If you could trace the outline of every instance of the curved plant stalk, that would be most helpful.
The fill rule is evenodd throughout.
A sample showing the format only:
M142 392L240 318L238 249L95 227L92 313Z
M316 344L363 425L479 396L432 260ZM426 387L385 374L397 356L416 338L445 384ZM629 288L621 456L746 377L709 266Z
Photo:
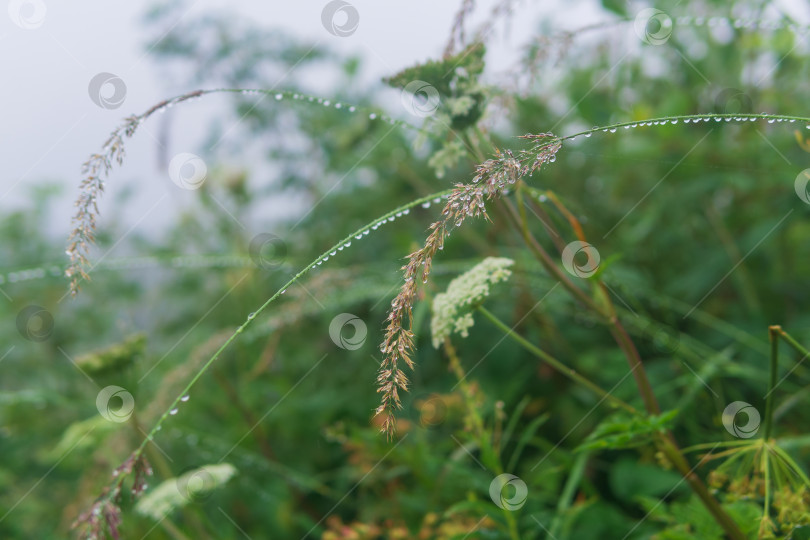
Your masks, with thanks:
M564 376L585 387L601 398L610 402L613 406L623 409L629 413L635 415L640 415L641 413L633 407L621 399L614 396L560 361L542 350L518 334L491 312L482 306L478 306L477 310L481 313L509 337L535 356L547 363Z
M586 305L603 318L605 323L609 326L614 339L625 354L647 413L651 415L660 415L660 407L635 344L627 333L618 316L614 305L599 274L597 272L590 281L593 297ZM728 537L734 540L743 540L745 537L737 525L712 495L679 449L673 435L668 431L663 431L655 437L657 447L671 464L675 467L702 502L706 509L723 529ZM525 211L522 215L510 206L510 214L517 226L522 232L526 241L538 255L538 259L553 272L560 274L560 279L578 299L585 293L570 281L562 272L531 234L525 219ZM551 193L550 198L559 211L566 219L580 241L586 242L583 229L574 215ZM550 224L544 224L555 234L559 235Z
M471 184L458 184L442 213L442 219L431 225L431 232L423 248L409 255L409 263L403 267L405 282L393 303L388 319L388 327L382 349L384 357L378 378L379 390L383 395L382 402L376 413L384 415L382 430L392 437L395 430L394 412L400 407L399 391L407 391L408 379L398 366L398 359L411 366L410 352L413 348L411 310L416 290L415 277L420 274L423 282L427 282L433 255L442 247L450 225L460 226L467 216L487 216L483 201L500 197L508 186L527 176L544 164L553 162L564 141L590 136L596 132L615 133L618 129L706 122L741 122L763 120L768 122L793 123L800 121L810 126L810 118L787 115L763 114L702 114L667 116L639 121L621 122L593 128L562 137L546 134L522 136L536 141L530 150L521 151L517 159L510 151L496 153L496 157L479 165L476 176ZM540 258L546 268L586 305L607 317L613 326L612 333L633 367L633 372L648 411L656 415L660 408L641 368L640 358L632 341L618 319L602 285L599 297L606 306L607 312L567 278L543 249L524 232L528 245ZM520 217L512 207L513 218L520 224ZM533 164L526 165L533 158Z
M120 522L120 511L118 504L124 481L134 474L133 496L137 497L146 489L144 478L152 474L151 468L143 456L147 448L172 412L181 406L195 384L230 345L267 307L281 296L287 289L315 267L327 260L337 251L351 245L352 241L361 238L371 230L396 217L408 214L412 208L422 204L449 196L453 190L444 190L412 201L400 206L381 216L345 237L320 255L291 278L258 308L248 315L246 319L199 369L158 419L141 443L123 464L113 472L114 479L92 506L76 520L73 527L85 529L86 538L91 539L101 538L105 527L115 530Z
M96 219L99 214L98 199L104 192L104 182L115 164L121 165L125 156L124 140L133 136L141 123L159 111L163 111L177 104L212 94L227 93L273 96L276 101L290 98L294 101L334 107L352 113L356 111L367 112L372 120L379 119L395 126L408 128L430 137L430 132L403 121L394 119L378 112L373 108L353 105L340 101L332 101L299 92L258 89L220 88L219 89L197 90L176 96L160 102L141 114L127 117L121 125L112 132L102 147L102 153L93 154L82 166L82 173L85 177L80 184L80 194L75 203L77 209L73 218L74 228L69 236L66 253L71 260L64 274L70 279L70 293L75 296L78 292L80 280L89 280L89 272L92 268L88 256L90 248L95 242ZM628 122L621 122L593 128L561 137L555 137L556 144L582 136L588 137L597 132L612 133L621 128L629 129L639 127L683 123L747 121L765 120L769 122L803 122L810 130L810 118L786 115L761 113L763 114L701 114L669 116Z
M80 194L73 206L77 208L73 218L74 228L69 236L66 252L70 260L64 275L70 279L70 293L75 296L78 292L81 280L89 280L89 271L93 268L88 258L89 250L95 242L95 233L97 218L99 214L98 199L104 192L104 183L115 164L122 165L125 155L124 141L135 134L140 124L157 112L162 112L178 104L213 94L230 93L253 95L272 96L276 102L288 98L296 102L330 107L350 113L359 112L368 113L369 119L386 122L396 127L404 127L430 137L430 132L404 121L394 119L370 107L359 106L340 101L334 101L294 91L279 91L260 89L219 88L220 89L196 90L167 99L156 104L143 113L125 118L122 124L113 131L102 146L102 153L93 154L82 166L83 179L80 184Z
M488 160L478 166L476 176L471 184L457 184L455 188L425 196L395 209L343 239L299 272L245 320L195 375L158 420L144 440L125 463L115 471L114 481L88 511L78 519L76 525L86 527L90 538L98 537L102 528L109 526L115 530L120 522L120 510L117 505L124 479L135 474L133 493L137 496L146 488L142 478L152 472L143 455L145 449L170 414L199 379L245 328L289 287L315 266L328 259L332 253L347 246L351 241L393 217L407 213L413 207L441 197L449 199L440 219L431 226L432 232L424 248L411 254L409 264L405 266L405 282L389 316L389 326L383 350L385 356L378 379L384 400L376 413L387 415L382 429L392 435L394 428L394 411L399 405L397 389L407 389L407 380L396 364L398 358L409 363L408 350L412 347L411 306L415 296L414 277L421 272L422 281L427 281L433 256L440 249L452 226L460 226L467 216L487 216L484 201L500 197L515 181L532 173L545 164L553 161L563 142L598 132L615 132L620 128L686 123L734 121L803 122L810 125L810 118L782 115L758 114L696 114L664 117L639 121L616 123L560 137L548 133L522 136L535 142L530 151L521 151L517 158L509 151L496 153L496 158ZM70 236L67 251L70 261L66 274L71 280L71 292L76 295L81 279L89 279L87 272L91 267L87 255L93 242L98 210L97 199L104 191L104 181L115 163L122 164L124 156L124 139L133 136L140 124L156 112L189 100L216 93L272 94L277 100L287 97L308 103L318 103L317 98L299 93L223 88L190 92L163 101L140 115L131 116L109 136L103 147L103 154L93 154L83 167L85 177L80 186L82 191L76 203L75 228ZM392 124L423 131L409 124L371 111L370 119L379 118ZM349 112L368 109L349 105L344 109ZM335 102L335 108L344 108L345 103ZM319 104L328 105L323 99Z

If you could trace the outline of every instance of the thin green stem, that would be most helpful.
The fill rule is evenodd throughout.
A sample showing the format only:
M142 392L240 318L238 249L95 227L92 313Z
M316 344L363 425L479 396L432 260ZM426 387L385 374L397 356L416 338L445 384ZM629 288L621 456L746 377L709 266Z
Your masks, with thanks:
M449 337L446 337L443 344L446 353L449 359L451 369L455 375L464 397L466 407L469 414L474 433L479 437L481 446L485 444L485 430L483 420L476 404L472 389L467 379L467 376L462 367L456 351Z
M652 387L646 374L643 363L637 350L632 340L617 317L615 315L611 320L613 327L610 331L625 354L629 364L640 394L645 405L647 412L653 415L660 415L660 409Z
M477 310L481 313L510 338L519 344L525 349L551 366L562 374L575 382L584 386L602 398L610 401L615 405L635 415L641 414L636 409L622 400L614 396L578 373L554 357L543 351L521 336L492 313L482 306L478 306Z
M244 321L194 375L183 389L166 409L143 440L133 453L131 459L137 461L142 455L146 447L169 417L170 412L181 405L181 399L188 394L191 389L219 357L244 330L272 303L276 300L286 291L288 287L294 284L312 269L330 257L332 252L343 248L352 241L367 231L388 221L388 219L411 209L416 206L444 196L450 194L452 190L445 190L415 200L394 209L369 223L342 239L302 269L252 313ZM121 486L127 475L119 474L113 482L112 487ZM108 492L111 494L116 490L112 489Z
M593 289L596 301L592 299L576 286L570 289L579 299L583 295L590 301L585 304L607 320L614 338L626 356L647 412L652 415L660 415L660 409L637 349L618 318L613 304L603 282L597 278ZM698 476L694 474L693 469L679 448L672 434L667 431L662 433L656 438L658 447L681 474L717 522L733 540L741 540L745 538L736 524L711 494ZM559 273L559 269L556 264L548 264L543 261L549 258L536 241L532 238L527 225L512 207L511 211L513 219L521 230L528 245L536 244L535 251L540 257L545 266L549 266ZM551 198L558 209L565 214L580 239L584 241L584 234L579 223L557 198ZM553 234L559 234L551 226L547 225Z
M702 481L694 472L694 467L691 466L675 443L669 433L658 436L658 447L688 483L693 491L702 501L704 506L711 514L715 520L723 529L730 540L746 540L746 536L741 531L738 526L712 495Z
M713 121L717 123L735 121L740 122L761 120L794 123L799 122L810 124L810 118L797 116L765 113L757 114L724 114L706 113L702 114L679 115L650 118L644 120L619 122L603 126L598 126L585 130L561 137L560 140L569 140L581 136L586 136L600 132L611 133L620 128L639 128L653 126L673 125L680 122L687 123L696 123Z
M696 494L703 502L706 508L723 528L731 540L744 540L745 537L736 524L709 492L704 483L694 473L692 468L668 433L658 436L658 446L668 459L682 475ZM615 404L634 414L641 414L625 402L609 394L596 385L535 346L516 333L493 314L480 305L477 309L494 324L527 350L534 354L571 379L587 387L602 397L610 400Z
M810 352L800 344L789 334L779 327L778 332L779 336L787 342L796 351L803 356L802 360L810 356Z
M525 242L538 260L549 273L561 282L563 286L585 305L589 307L597 313L604 315L592 299L583 290L576 286L539 243L530 232L526 223L522 221L518 212L512 203L507 199L500 199L508 211L507 214L511 219L521 233Z
M769 329L769 336L771 348L770 355L770 374L769 387L766 399L764 426L764 438L766 442L770 440L773 424L773 397L778 375L778 347L781 330L781 326L771 326Z

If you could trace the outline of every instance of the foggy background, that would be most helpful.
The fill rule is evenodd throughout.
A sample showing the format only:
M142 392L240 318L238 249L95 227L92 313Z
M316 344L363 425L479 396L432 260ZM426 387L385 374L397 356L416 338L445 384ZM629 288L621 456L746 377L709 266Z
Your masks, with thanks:
M361 83L371 88L381 88L380 78L422 61L441 56L460 2L419 0L403 3L357 0L352 3L361 17L356 32L342 38L328 33L320 20L325 1L258 3L254 2L201 0L187 3L166 29L144 23L144 14L159 3L114 3L92 0L70 5L49 1L11 0L6 16L0 16L0 59L6 77L0 88L0 99L4 105L0 143L5 174L0 185L0 211L19 207L28 200L32 186L56 182L62 190L45 229L52 235L67 235L82 164L126 115L141 113L163 99L198 88L181 75L167 81L166 72L150 53L150 48L178 25L206 13L251 21L264 27L280 29L295 37L362 60ZM173 218L173 207L196 193L175 189L159 156L161 136L168 140L163 152L168 158L180 152L201 152L201 140L212 116L228 110L228 96L210 96L150 118L127 143L124 166L113 171L107 183L104 205L126 189L132 192L124 215L117 216L119 222L135 224L143 233L164 227ZM523 0L506 24L497 24L488 54L489 65L511 66L528 38L542 26L558 32L616 18L595 2L536 2ZM107 110L90 101L88 89L89 79L103 71L119 76L127 86L123 105ZM775 1L773 10L784 10L802 24L810 23L810 5L800 0ZM482 22L499 0L481 0L468 28L472 29ZM394 89L381 89L388 94L391 116L402 116ZM249 154L227 156L227 161L258 167ZM32 28L24 29L14 23L15 12L33 21ZM231 126L222 126L235 138L239 132L239 119L230 117ZM317 73L309 82L312 93L325 86ZM282 73L275 88L297 90L286 86ZM290 211L283 202L272 211Z

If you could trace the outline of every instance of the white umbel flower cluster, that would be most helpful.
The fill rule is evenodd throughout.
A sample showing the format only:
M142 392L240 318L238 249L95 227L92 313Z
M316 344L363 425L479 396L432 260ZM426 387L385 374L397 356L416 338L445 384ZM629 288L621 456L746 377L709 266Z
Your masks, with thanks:
M157 521L161 521L173 511L205 496L209 493L225 484L237 471L233 466L227 463L208 465L189 471L179 477L167 479L140 499L135 507L136 512L144 516L148 516Z
M468 271L451 281L446 292L437 295L433 302L433 316L431 321L432 341L434 347L439 349L445 338L456 332L463 337L469 336L469 329L474 323L471 311L482 299L489 295L490 285L507 280L512 273L508 268L514 264L513 259L489 257Z

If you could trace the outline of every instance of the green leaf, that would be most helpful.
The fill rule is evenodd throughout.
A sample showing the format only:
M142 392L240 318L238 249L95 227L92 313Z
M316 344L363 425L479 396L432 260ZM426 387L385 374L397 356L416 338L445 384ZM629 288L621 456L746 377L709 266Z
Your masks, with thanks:
M683 482L681 475L673 471L666 470L651 464L640 463L632 459L623 459L611 468L609 481L613 493L619 498L626 502L633 502L640 496L660 497L671 494L676 490L680 492L688 492L688 485Z
M611 417L602 422L585 442L578 447L576 451L582 451L588 449L617 449L638 447L650 442L654 434L661 432L669 428L677 414L678 410L672 410L656 416L640 417L632 417L622 414Z

